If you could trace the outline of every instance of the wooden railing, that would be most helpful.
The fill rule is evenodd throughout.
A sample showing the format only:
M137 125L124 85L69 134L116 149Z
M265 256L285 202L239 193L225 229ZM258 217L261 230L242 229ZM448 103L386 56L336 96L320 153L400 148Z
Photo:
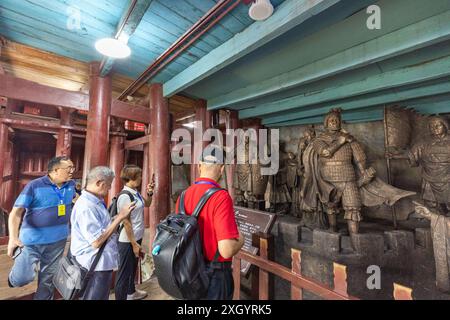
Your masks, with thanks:
M257 286L257 293L251 298L262 300L268 300L272 298L273 282L272 275L275 275L291 283L291 299L296 300L303 300L303 291L306 290L322 298L329 300L359 300L359 298L349 295L347 291L347 275L346 266L333 262L334 284L332 288L302 275L301 266L301 251L297 249L291 249L291 269L277 263L268 259L273 245L273 236L265 234L259 233L254 235L252 243L254 247L259 239L259 256L257 256L242 250L233 258L234 300L240 300L241 296L241 261L244 260L257 268L258 278L256 282L252 280L252 286ZM394 283L394 300L412 300L412 289L398 284Z

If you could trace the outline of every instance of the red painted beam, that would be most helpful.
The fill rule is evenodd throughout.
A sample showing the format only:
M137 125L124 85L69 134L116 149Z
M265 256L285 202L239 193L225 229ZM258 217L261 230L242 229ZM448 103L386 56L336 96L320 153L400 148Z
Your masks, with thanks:
M22 79L9 75L4 75L0 74L0 96L10 99L33 102L36 103L74 109L84 111L88 111L89 107L89 95L79 92L71 91L42 85L28 80ZM122 119L126 119L146 123L150 122L150 109L139 105L134 105L118 100L112 99L111 106L111 115Z
M31 120L20 119L16 118L0 118L0 123L3 123L9 125L13 128L31 130L38 129L45 130L45 132L49 132L54 133L60 130L66 130L81 132L86 132L86 128L75 126L68 126L62 125L58 123L40 120L35 119Z
M131 149L137 146L149 143L150 139L150 135L145 135L145 136L131 140L125 141L125 149Z
M66 107L87 111L88 109L89 96L85 94L47 86L23 79L8 75L0 75L0 95L8 98L45 104L50 105Z
M113 100L111 106L111 115L118 118L130 120L145 123L147 124L150 123L150 108L142 106L134 105L121 101L117 100Z

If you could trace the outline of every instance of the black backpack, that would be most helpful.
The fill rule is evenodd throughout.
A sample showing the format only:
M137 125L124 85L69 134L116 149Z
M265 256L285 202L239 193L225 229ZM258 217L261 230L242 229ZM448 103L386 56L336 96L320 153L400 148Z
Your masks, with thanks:
M119 197L124 194L127 194L132 202L134 201L134 197L132 193L131 192L126 190L123 190L117 194L112 200L112 202L109 208L108 209L111 219L115 217L118 213L118 209L117 204ZM119 232L120 233L123 227L123 224L121 223L117 230L117 232Z
M155 237L153 244L152 254L155 268L155 274L158 280L160 287L168 294L178 299L199 299L206 296L210 280L210 275L207 270L203 252L203 248L197 223L198 217L204 205L213 194L224 189L220 188L209 188L201 198L191 215L186 215L184 204L185 191L181 194L179 204L180 214L174 213L167 216L165 220L158 224ZM215 263L219 256L218 249L213 260Z

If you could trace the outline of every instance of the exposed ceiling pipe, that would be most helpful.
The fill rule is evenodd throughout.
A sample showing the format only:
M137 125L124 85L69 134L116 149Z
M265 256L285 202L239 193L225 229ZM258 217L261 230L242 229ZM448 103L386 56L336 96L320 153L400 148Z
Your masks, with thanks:
M138 90L152 77L171 61L177 57L201 36L224 17L229 12L237 6L241 0L222 0L212 8L203 16L188 30L164 52L129 86L125 89L117 99L119 100L123 100L128 96L133 94ZM216 17L217 14L230 3L232 3L228 8ZM190 36L194 36L191 40L183 46L182 45ZM173 54L170 58L166 60L167 56ZM175 53L172 52L178 49ZM209 21L210 23L206 25Z

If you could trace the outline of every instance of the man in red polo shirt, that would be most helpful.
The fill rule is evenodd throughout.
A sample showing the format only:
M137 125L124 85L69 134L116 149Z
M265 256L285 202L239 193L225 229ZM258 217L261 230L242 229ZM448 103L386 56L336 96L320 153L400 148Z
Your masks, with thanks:
M211 300L231 300L233 295L234 285L231 265L232 257L240 250L244 243L244 239L237 226L234 213L234 209L232 200L227 190L221 190L212 195L204 206L199 215L198 220L199 231L203 244L203 250L204 256L212 273L211 279L206 299ZM200 199L207 190L214 187L221 188L217 182L223 174L224 168L223 162L213 155L209 155L204 157L198 166L200 176L193 185L188 188L185 194L185 210L187 214L191 215ZM179 210L179 198L176 205L177 213ZM219 259L214 259L217 253Z

